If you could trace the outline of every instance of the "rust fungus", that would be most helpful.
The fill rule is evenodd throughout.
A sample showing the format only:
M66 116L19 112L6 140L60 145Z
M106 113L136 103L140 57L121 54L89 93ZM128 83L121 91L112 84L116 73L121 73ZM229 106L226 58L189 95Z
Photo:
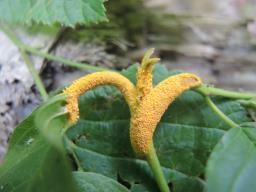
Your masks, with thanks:
M135 86L125 77L118 73L112 72L99 72L88 75L77 80L63 91L67 96L67 102L66 107L69 114L69 120L72 124L76 123L79 118L79 114L78 99L80 95L97 86L102 85L112 85L118 88L124 96L129 106L131 115L130 126L130 140L133 148L136 154L146 158L154 174L159 187L162 192L166 192L170 191L167 183L161 170L161 167L154 148L153 141L153 137L156 127L162 116L170 104L181 94L186 90L200 86L202 84L200 78L193 74L188 73L184 73L169 77L154 87L152 83L152 71L153 65L159 61L159 58L151 58L151 57L155 49L149 49L143 58L137 73L137 85Z
M150 147L152 143L153 135L157 125L168 106L182 93L187 90L201 85L201 81L200 78L193 74L188 73L184 73L173 76L159 83L157 86L153 87L152 80L152 66L159 61L159 58L151 58L151 57L155 49L149 49L146 53L137 72L137 86L135 87L127 78L116 72L97 72L83 77L73 82L71 86L67 87L63 92L68 95L66 107L69 113L69 119L72 124L76 123L79 118L79 113L78 100L79 96L91 89L100 85L112 85L118 88L124 96L129 106L131 114L130 129L130 137L131 143L135 152L140 155L145 156L149 153Z
M105 71L107 72L98 72L91 74L85 76L73 82L69 87L65 88L63 92L68 95L67 101L67 105L66 106L69 113L69 119L72 124L76 123L79 118L79 114L78 99L82 94L98 86L103 85L112 85L116 87L121 91L125 98L130 108L132 114L133 108L136 98L136 90L133 84L125 77L115 72L109 72Z
M201 80L196 75L187 73L183 73L171 77L161 82L148 93L137 107L136 112L132 118L131 117L130 136L132 145L137 154L145 156L149 153L149 151L153 137L153 134L156 128L157 124L168 107L180 94L189 89L201 85Z

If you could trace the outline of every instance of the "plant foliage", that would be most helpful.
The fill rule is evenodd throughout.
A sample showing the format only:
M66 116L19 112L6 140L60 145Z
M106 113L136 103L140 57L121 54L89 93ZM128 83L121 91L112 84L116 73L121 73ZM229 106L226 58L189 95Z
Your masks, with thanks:
M247 128L242 129L240 128L235 128L228 131L221 140L215 148L212 153L210 157L207 169L208 186L208 191L211 192L242 191L253 192L256 188L256 183L253 181L256 176L256 148L254 143L255 139L256 128L247 132ZM249 137L252 139L247 138L249 133Z
M46 114L42 110L48 111L51 116L53 111L60 112L48 103L44 104L29 117L17 127L11 139L8 153L0 169L0 190L8 192L13 191L65 191L92 192L103 191L124 192L128 191L135 192L157 192L158 188L147 162L137 158L132 150L129 139L129 123L130 115L128 107L119 91L111 86L103 86L92 90L80 97L80 119L78 123L66 131L62 137L62 132L59 128L64 127L62 117L57 115L52 123L41 130L39 122L45 125ZM236 191L241 191L247 187L255 185L252 175L256 173L255 160L255 143L256 139L255 125L248 116L247 110L236 101L219 98L214 100L220 109L230 118L242 127L230 129L207 105L201 95L193 91L187 91L176 100L168 109L161 120L154 136L154 142L156 151L166 178L172 191L179 192L202 192L206 190L220 192L229 191L230 187ZM154 69L154 85L176 72L170 72L158 64ZM135 83L136 77L137 65L134 65L121 73ZM61 148L55 141L59 138L63 138L64 144ZM60 103L53 102L57 107Z
M29 24L33 22L38 23L42 23L48 25L52 25L56 23L66 26L73 26L77 24L85 24L96 23L102 21L106 21L105 10L103 4L103 0L48 0L0 0L0 20L5 21L11 23L29 23Z

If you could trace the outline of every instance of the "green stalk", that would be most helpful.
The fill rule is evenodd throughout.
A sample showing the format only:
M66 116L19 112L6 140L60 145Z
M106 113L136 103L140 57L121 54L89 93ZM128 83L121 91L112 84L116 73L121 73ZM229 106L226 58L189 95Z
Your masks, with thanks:
M5 24L1 23L0 24L0 28L5 34L18 48L23 50L23 45L24 45L13 33Z
M40 77L35 68L26 52L24 50L20 50L21 54L22 57L33 78L36 86L40 94L44 101L45 101L49 98L48 97L47 91L46 91L42 81Z
M206 102L211 109L226 123L231 127L234 128L234 127L238 127L239 125L237 124L228 117L214 104L210 98L211 97L205 96L205 98Z
M256 97L256 93L244 93L232 91L229 91L217 88L211 87L204 85L201 86L195 89L194 90L204 95L208 96L213 95L226 97L234 99L250 99Z
M155 149L152 142L150 150L147 156L146 157L147 161L151 168L155 177L157 183L161 191L162 192L170 192L170 190L164 176L160 163L156 154Z
M47 59L53 61L64 64L65 65L73 67L84 70L95 71L101 71L108 70L108 69L101 67L93 66L88 64L80 63L69 60L66 59L58 56L55 56L51 54L44 52L41 51L35 48L31 47L27 45L23 45L23 48L27 51L34 54Z
M108 69L100 67L94 66L92 66L88 64L71 61L67 59L44 52L30 46L26 45L17 38L9 28L5 25L1 23L0 26L1 29L16 46L20 49L26 51L47 59L53 61L69 66L74 67L85 70L94 71L99 71L108 70Z
M240 104L246 107L252 108L256 108L256 100L237 100Z

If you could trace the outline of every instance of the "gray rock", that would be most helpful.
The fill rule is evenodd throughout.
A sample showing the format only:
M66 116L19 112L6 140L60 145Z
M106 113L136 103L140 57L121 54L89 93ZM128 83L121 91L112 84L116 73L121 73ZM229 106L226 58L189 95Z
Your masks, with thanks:
M34 85L33 80L27 68L22 59L18 49L5 35L5 34L0 31L0 51L1 55L0 60L0 104L0 159L3 157L9 136L12 132L17 123L24 119L34 108L40 102L40 98L37 93L34 89ZM54 38L41 34L31 34L25 31L18 27L15 31L16 36L25 43L41 49L45 51L49 48ZM35 66L35 68L39 71L41 68L44 59L37 57L33 57L31 58Z

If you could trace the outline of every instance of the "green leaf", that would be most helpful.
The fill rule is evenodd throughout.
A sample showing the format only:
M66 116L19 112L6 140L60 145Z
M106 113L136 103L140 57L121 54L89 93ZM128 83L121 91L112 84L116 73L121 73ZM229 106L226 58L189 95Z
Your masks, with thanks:
M129 139L129 123L130 115L128 107L119 91L115 88L108 86L103 86L95 89L81 96L79 100L80 113L80 119L78 123L68 130L64 138L65 149L71 156L69 163L63 151L62 134L66 126L65 112L62 107L63 103L63 98L54 97L40 107L26 120L17 127L10 141L9 150L4 162L0 167L0 188L7 192L17 191L76 191L71 175L70 162L74 165L73 169L85 172L85 174L100 174L101 179L96 183L109 182L116 186L122 185L133 192L159 192L151 170L146 161L137 158L132 149ZM229 128L206 104L202 96L193 91L187 91L176 100L168 109L159 123L154 136L154 145L167 181L173 192L201 192L205 190L204 174L206 163L212 150ZM234 121L242 126L246 137L251 139L251 143L256 143L256 133L252 127L256 127L243 107L235 101L219 98L214 98L219 108ZM178 72L170 72L157 64L154 69L154 84ZM134 82L136 82L137 65L133 65L122 73ZM78 184L85 186L90 183L95 183L97 178L88 177L83 183L80 176Z
M156 191L158 190L151 172L146 162L142 160L137 159L131 147L129 139L129 123L130 115L128 107L119 91L115 88L109 86L105 86L94 89L85 94L80 97L80 121L73 127L67 133L70 140L68 145L73 152L83 170L102 174L125 183L132 190ZM201 95L193 91L187 91L174 102L167 110L158 126L154 136L154 145L167 179L172 185L173 191L203 191L204 183L200 178L204 178L204 172L207 160L212 150L229 127L208 107ZM238 103L234 101L216 97L215 101L222 111L233 120L239 124L252 121L247 116L247 111ZM178 73L167 71L163 66L157 65L154 69L154 85L169 76ZM121 72L134 83L136 82L136 75L137 65L133 65L129 69Z
M78 184L78 188L80 192L124 192L129 192L129 190L114 180L99 174L87 172L74 172L73 175L77 184Z
M3 162L0 167L0 191L3 192L52 192L65 192L76 191L76 188L72 178L70 165L64 153L54 146L50 144L46 138L40 135L34 125L34 117L37 112L37 110L31 115L16 128L10 142L8 152Z
M135 158L115 157L98 153L90 150L79 147L75 145L69 141L69 146L78 160L79 163L83 170L84 171L99 173L106 176L119 181L124 184L129 188L133 188L134 185L141 184L149 191L153 192L158 191L158 189L153 176L149 167L146 161L140 160ZM186 191L186 187L188 183L192 184L190 187L191 191L196 191L203 188L204 183L200 179L188 176L177 171L162 167L164 172L167 180L170 181L170 180L174 183L174 187L178 191Z
M73 26L77 24L85 24L96 23L102 21L106 21L105 10L103 4L103 0L48 0L1 0L0 3L0 20L5 21L11 23L29 23L29 24L33 22L38 23L42 23L48 25L52 25L56 23L66 26Z
M255 145L247 136L244 132L242 128L233 128L227 132L215 148L212 153L208 162L206 171L207 181L207 191L212 192L243 191L250 192L254 192L256 188L256 184L255 180L256 174L256 149Z
M65 130L69 125L67 115L67 111L65 107L66 99L66 95L57 95L53 97L52 97L41 106L37 111L35 115L34 122L34 123L36 127L45 138L46 139L54 146L60 150L63 150L63 134Z

